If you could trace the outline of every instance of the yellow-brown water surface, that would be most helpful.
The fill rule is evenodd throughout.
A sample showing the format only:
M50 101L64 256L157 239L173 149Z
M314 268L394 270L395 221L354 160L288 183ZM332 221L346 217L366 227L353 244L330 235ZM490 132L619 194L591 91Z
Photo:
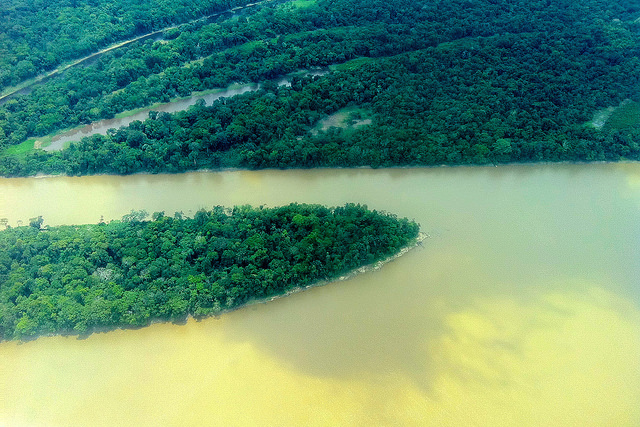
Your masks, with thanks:
M189 213L218 204L280 205L294 201L337 205L355 201L417 220L430 236L423 245L376 271L199 322L191 320L185 325L157 324L141 329L95 334L82 341L74 337L45 337L28 343L0 343L0 426L237 426L373 426L640 426L640 164L555 165L422 169L229 172L72 178L0 179L0 216L13 225L42 214L46 224L85 223L118 218L132 209Z

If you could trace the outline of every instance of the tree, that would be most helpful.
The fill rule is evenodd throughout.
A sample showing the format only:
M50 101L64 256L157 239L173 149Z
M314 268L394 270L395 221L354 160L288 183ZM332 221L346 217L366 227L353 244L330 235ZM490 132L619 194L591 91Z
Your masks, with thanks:
M43 217L41 216L39 216L35 218L31 218L29 221L29 225L34 228L38 230L40 230L42 227L43 221Z
M145 210L137 210L139 211L132 210L129 214L125 214L122 218L123 223L124 222L131 222L129 223L137 222L141 222L145 220L148 216L149 215L147 211Z

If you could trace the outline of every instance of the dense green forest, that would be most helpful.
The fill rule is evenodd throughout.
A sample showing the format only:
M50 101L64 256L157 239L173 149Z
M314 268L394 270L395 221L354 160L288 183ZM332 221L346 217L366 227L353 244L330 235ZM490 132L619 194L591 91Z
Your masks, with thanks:
M194 24L166 34L165 40L144 42L108 53L92 64L73 69L0 106L0 144L9 147L63 128L114 116L118 112L237 82L264 82L262 90L171 115L151 113L149 120L88 139L58 153L33 152L0 155L0 175L25 176L37 173L90 174L94 173L177 172L191 169L229 167L260 168L268 167L377 166L504 163L508 162L640 159L640 119L636 114L599 128L590 123L599 110L626 104L634 112L640 99L640 4L632 0L567 2L486 0L419 1L319 0L312 2L289 2L257 8L255 12L208 24ZM372 121L366 126L317 130L319 121L346 108L354 112L352 120L364 115ZM332 66L328 76L295 77L290 87L278 86L269 81L280 75L315 66Z
M94 52L112 43L214 13L244 3L234 0L57 0L3 0L0 4L0 89L17 84L42 72L53 69L64 61L72 60Z
M153 320L184 320L187 316L204 317L241 305L251 300L281 294L293 288L306 286L320 280L330 279L358 267L390 256L417 237L419 227L416 223L352 204L334 208L315 205L293 204L276 208L242 206L229 209L218 207L197 212L193 218L155 213L150 221L145 220L146 212L131 212L120 221L79 226L42 227L42 218L33 218L29 225L0 231L0 340L29 338L37 335L58 333L83 334L99 329L148 325Z

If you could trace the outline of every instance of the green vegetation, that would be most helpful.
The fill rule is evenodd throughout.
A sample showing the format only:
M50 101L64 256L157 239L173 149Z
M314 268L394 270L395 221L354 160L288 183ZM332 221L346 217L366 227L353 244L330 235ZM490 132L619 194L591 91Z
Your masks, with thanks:
M291 5L291 7L301 8L305 8L313 6L316 2L316 0L292 0L291 2L287 2L287 6Z
M404 0L297 0L283 4L270 3L233 17L220 17L217 22L198 21L165 31L162 40L146 40L120 47L38 82L29 94L15 96L0 105L0 176L30 176L38 173L79 175L175 172L206 168L305 168L325 166L405 166L549 161L640 160L640 4L637 0L550 2L546 0L450 0L443 2ZM177 320L208 315L335 275L393 253L417 234L417 225L350 205L334 209L300 204L274 209L233 208L199 212L193 219L155 214L152 222L135 213L108 224L42 229L42 218L33 218L29 226L0 231L0 340L54 333L86 333L101 327L143 326L156 319ZM246 3L236 0L84 0L34 1L6 0L0 7L0 89L25 83L30 78L122 40ZM242 82L262 82L261 89L173 114L151 112L147 120L87 138L61 151L48 153L38 149L57 132L109 117L130 115L137 109ZM276 78L295 72L290 85L277 86ZM301 72L318 66L330 72L317 77Z
M103 48L109 44L179 23L188 21L246 3L230 0L177 0L169 2L162 0L84 0L56 1L34 0L29 1L15 0L4 0L0 5L0 89L18 84L45 71L52 70L63 62L79 58Z
M350 204L331 209L316 205L293 204L277 208L253 208L248 206L197 212L193 218L184 218L177 212L173 218L156 212L152 221L145 221L146 212L132 212L119 221L94 225L48 227L42 228L42 217L31 219L29 225L0 231L0 340L25 339L43 334L84 334L100 329L149 325L154 320L183 321L187 316L204 317L237 307L252 300L282 294L294 288L307 286L320 280L329 280L356 268L391 256L418 236L418 225L407 220L369 210L364 206Z
M628 100L616 108L614 110L608 118L603 127L603 131L611 132L628 130L640 128L640 103Z
M377 56L400 52L427 45L418 36L402 37L413 25L413 18L401 17L390 22L403 22L396 27L389 27L371 17L372 22L360 22L364 27L357 27L358 19L336 25L330 17L333 6L327 3L322 7L316 6L302 9L264 8L252 15L250 21L243 17L212 24L187 26L177 34L170 34L164 42L147 41L105 54L93 63L71 69L43 84L35 86L29 96L16 96L0 108L0 126L5 134L0 134L0 144L16 144L30 136L42 136L62 128L68 128L100 119L111 118L117 113L188 95L194 92L227 86L234 82L262 81L315 65L327 65L365 54Z
M156 103L237 82L265 81L264 90L172 115L156 114L145 122L88 139L60 153L5 151L0 158L0 175L23 176L39 173L90 174L94 173L175 172L201 168L238 167L397 166L402 165L471 164L511 162L639 159L638 126L610 126L600 129L586 125L598 110L624 102L640 103L640 4L631 0L591 0L550 5L547 1L453 0L446 2L317 0L303 8L284 6L258 8L255 13L210 24L191 24L168 34L163 42L147 41L105 54L100 59L36 86L30 95L16 97L0 107L0 145L11 146L28 139ZM332 129L315 133L320 120L345 108L357 108L370 113L371 124L360 128ZM332 66L329 76L296 77L291 88L276 87L268 80L312 66Z
M330 70L348 71L352 71L373 60L372 58L364 57L356 58L340 64L335 64L330 66Z
M32 152L34 149L35 143L35 139L29 139L19 144L8 147L4 152L4 154L9 156L16 155L23 155Z
M355 128L371 123L370 114L365 110L355 107L349 107L341 109L319 121L317 125L311 132L313 135L317 135L318 131L326 131L333 127L344 129Z
M139 172L176 172L204 168L241 167L245 168L343 166L381 166L516 162L639 159L639 128L615 129L607 133L584 124L593 116L594 106L606 98L605 105L618 104L620 98L635 97L636 93L602 92L601 88L609 86L615 82L596 67L583 68L580 90L572 90L576 84L550 69L539 75L544 85L529 80L546 56L532 48L538 39L521 37L518 49L502 45L503 39L482 39L484 51L466 57L465 50L452 52L431 48L369 62L351 71L335 71L320 77L294 77L290 87L264 83L262 90L215 102L210 106L197 105L188 110L174 114L154 113L144 122L136 122L103 136L95 135L61 152L51 153L36 152L22 157L6 156L0 159L0 174L13 176L28 175L39 172L78 175L100 173L123 174ZM346 107L357 107L370 113L371 125L348 129L331 128L324 132L312 132L319 121ZM440 64L447 61L450 66L444 69Z

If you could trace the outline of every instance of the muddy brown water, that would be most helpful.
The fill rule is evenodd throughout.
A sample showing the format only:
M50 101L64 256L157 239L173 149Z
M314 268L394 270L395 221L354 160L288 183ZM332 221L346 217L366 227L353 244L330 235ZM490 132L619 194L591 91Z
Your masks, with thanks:
M218 425L350 426L393 425L440 426L636 426L640 424L640 259L640 164L550 165L427 169L198 172L179 175L153 175L0 179L0 215L14 224L42 214L47 224L87 223L118 218L132 209L191 213L215 205L254 204L275 206L295 201L334 205L356 202L418 220L430 237L418 248L375 271L266 303L185 325L155 324L147 328L95 334L82 341L74 337L44 337L28 343L0 343L0 424L9 426Z
M106 134L109 129L116 129L128 125L134 121L143 121L149 118L149 111L172 113L188 109L191 106L196 104L199 100L203 100L207 105L211 105L217 99L230 97L258 89L260 84L246 84L244 85L236 85L211 93L183 98L139 110L135 113L125 117L100 120L79 128L75 128L60 134L54 137L49 145L42 148L46 151L57 151L63 149L67 143L80 141L82 138L97 134Z
M249 83L247 84L234 84L229 87L187 97L176 99L166 103L158 104L146 108L138 109L135 113L119 118L99 120L90 124L69 130L53 137L50 144L41 148L46 151L58 151L63 149L67 143L79 141L83 138L97 134L106 134L109 129L117 129L128 125L135 121L143 121L149 118L150 111L171 113L186 110L200 101L204 101L205 105L210 105L217 100L231 97L260 89L261 83ZM328 73L328 69L317 67L307 70L301 70L273 80L277 85L290 86L293 75L321 76Z

